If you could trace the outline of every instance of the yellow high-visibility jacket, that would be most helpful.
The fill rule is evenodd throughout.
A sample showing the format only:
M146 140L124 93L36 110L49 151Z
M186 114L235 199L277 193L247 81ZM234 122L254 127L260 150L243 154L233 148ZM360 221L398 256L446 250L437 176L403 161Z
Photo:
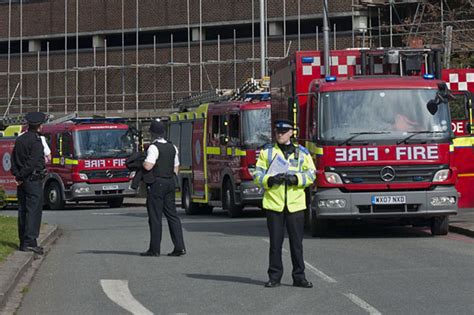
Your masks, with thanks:
M305 147L296 145L295 151L288 157L289 167L287 174L297 175L298 181L298 185L294 186L287 185L284 183L280 185L274 185L268 188L268 180L271 176L266 174L269 167L274 158L278 155L285 159L284 154L277 144L266 146L260 153L257 161L255 170L252 175L257 185L264 188L263 205L264 209L282 212L286 204L289 212L294 212L304 210L307 208L304 189L313 183L316 177L316 169L310 153Z

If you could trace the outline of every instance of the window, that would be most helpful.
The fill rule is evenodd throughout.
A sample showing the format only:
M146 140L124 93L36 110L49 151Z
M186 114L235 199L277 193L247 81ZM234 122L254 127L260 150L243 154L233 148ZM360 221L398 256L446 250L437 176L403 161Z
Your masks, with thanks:
M449 103L451 111L451 118L454 120L464 120L468 118L467 116L466 101L466 96L463 94L456 94L454 99L449 101Z
M219 128L219 116L212 116L210 129L211 131L211 133L209 139L209 145L214 146L220 145L219 144L219 133L220 135Z
M190 167L192 164L192 123L190 122L184 122L186 123L182 123L181 127L180 142L180 163L182 167Z
M178 123L171 123L170 126L169 133L170 131L169 139L178 149L180 146L180 124Z
M229 140L232 144L236 144L240 142L240 119L239 115L235 114L233 114L229 116L229 124L228 128L229 132Z
M73 151L72 134L70 133L62 133L58 139L58 143L57 147L60 147L60 155L67 157L72 157L73 155Z

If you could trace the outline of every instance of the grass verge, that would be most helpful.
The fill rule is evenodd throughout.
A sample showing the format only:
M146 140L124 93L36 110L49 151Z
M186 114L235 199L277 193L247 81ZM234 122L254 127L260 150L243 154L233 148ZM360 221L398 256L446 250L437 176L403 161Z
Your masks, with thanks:
M13 251L17 249L18 243L18 236L17 217L12 217L0 216L0 263L4 261L8 255L12 253Z

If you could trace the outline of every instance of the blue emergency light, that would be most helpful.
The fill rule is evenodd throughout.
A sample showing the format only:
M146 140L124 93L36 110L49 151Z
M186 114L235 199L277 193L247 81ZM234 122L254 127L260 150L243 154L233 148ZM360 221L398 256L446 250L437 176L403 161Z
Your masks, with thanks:
M436 77L432 74L425 74L424 73L423 78L428 80L432 80Z
M313 63L314 59L313 57L302 57L302 63Z
M102 123L125 123L127 119L120 117L78 117L71 119L72 122L81 124Z
M271 95L270 92L262 92L258 93L247 93L245 97L245 98L247 101L254 100L266 101L271 99Z
M333 82L337 81L337 80L336 76L326 76L325 78L326 82Z

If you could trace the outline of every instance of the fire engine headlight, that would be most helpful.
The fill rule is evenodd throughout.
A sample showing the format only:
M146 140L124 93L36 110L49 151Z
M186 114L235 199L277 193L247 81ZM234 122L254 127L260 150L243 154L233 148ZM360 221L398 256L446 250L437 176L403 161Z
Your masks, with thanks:
M456 202L456 197L452 196L443 196L439 197L432 197L431 200L431 205L434 206L443 206L454 205Z
M433 178L433 182L442 182L448 179L450 172L450 170L448 169L444 169L435 173L435 174Z
M332 172L324 172L326 180L327 181L332 184L342 184L342 181L340 176L339 175L339 174Z
M244 187L243 192L244 196L246 194L261 194L263 193L263 189L259 187L248 187L250 188L245 188Z
M323 208L334 208L332 209L341 208L345 208L346 204L346 201L343 199L328 199L324 200L319 200L318 203L318 207Z
M132 171L131 173L130 171L129 178L134 178L136 174L136 171Z
M88 178L87 174L83 173L79 173L79 176L81 180L88 180Z
M90 188L88 187L78 187L80 188L76 188L74 191L74 192L79 194L82 193L88 193L90 192Z

